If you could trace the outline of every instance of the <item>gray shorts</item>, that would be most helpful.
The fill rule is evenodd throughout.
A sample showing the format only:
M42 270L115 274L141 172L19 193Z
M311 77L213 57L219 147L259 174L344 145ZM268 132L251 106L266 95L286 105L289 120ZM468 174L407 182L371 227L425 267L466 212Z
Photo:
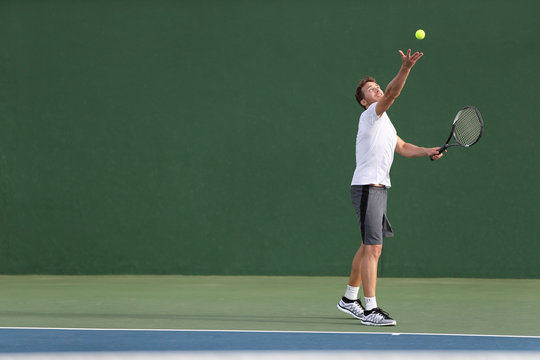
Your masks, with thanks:
M375 245L382 244L384 237L394 237L391 225L386 216L387 202L387 189L384 187L380 187L365 185L352 185L350 191L351 200L358 216L358 220L363 243L367 245Z

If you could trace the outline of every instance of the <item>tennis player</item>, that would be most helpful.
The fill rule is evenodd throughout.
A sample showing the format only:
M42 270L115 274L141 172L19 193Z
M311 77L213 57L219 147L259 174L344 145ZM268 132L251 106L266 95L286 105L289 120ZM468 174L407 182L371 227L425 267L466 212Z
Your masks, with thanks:
M337 305L339 309L358 319L365 325L387 326L396 325L396 321L378 306L376 298L377 264L382 250L383 237L393 237L392 227L386 215L387 199L387 190L391 185L389 175L395 152L407 158L427 156L435 160L443 155L438 153L439 147L426 148L407 143L400 138L386 112L400 94L412 68L424 54L419 52L412 54L410 48L406 54L399 50L403 62L399 71L383 92L374 78L368 76L361 80L356 90L356 99L365 110L360 116L356 144L356 167L353 177L350 192L351 200L358 216L362 243L353 260L349 281L344 295ZM365 308L358 297L359 287L363 285Z

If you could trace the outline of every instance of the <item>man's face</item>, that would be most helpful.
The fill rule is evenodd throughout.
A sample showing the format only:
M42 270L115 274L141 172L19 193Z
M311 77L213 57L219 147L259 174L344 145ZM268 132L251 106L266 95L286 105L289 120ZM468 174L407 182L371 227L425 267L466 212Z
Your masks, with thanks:
M377 83L373 82L367 82L362 88L363 97L362 102L362 104L367 107L376 101L377 103L384 94L380 87Z

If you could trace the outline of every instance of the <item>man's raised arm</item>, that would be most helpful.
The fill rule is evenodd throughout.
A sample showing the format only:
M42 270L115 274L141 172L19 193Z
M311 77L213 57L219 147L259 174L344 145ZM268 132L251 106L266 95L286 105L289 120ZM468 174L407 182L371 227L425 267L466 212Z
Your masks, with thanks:
M379 117L386 111L388 110L395 100L399 95L404 86L411 69L415 64L423 55L423 53L417 52L411 55L411 49L408 49L407 54L405 54L400 50L399 50L402 60L402 64L400 69L398 73L394 79L389 83L384 93L383 97L379 101L376 106L376 112Z

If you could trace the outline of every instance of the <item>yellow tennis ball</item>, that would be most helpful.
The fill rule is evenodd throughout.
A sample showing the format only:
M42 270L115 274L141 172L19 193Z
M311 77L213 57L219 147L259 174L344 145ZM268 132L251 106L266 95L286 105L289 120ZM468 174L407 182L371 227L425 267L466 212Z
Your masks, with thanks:
M425 34L424 30L420 29L418 29L415 34L416 38L420 40L424 39L425 38Z

